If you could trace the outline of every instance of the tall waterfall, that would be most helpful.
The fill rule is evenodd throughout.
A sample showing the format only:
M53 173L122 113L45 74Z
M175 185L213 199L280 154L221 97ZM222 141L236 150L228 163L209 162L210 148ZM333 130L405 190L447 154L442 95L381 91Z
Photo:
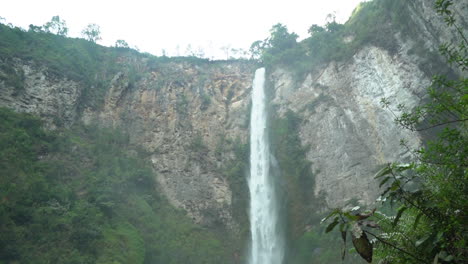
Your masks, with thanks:
M250 204L251 249L249 264L282 264L284 256L284 238L280 231L279 222L279 208L278 199L275 190L275 182L270 171L270 152L267 131L267 117L264 87L265 73L265 68L260 68L256 70L253 86L250 140L250 177L248 181L251 199Z

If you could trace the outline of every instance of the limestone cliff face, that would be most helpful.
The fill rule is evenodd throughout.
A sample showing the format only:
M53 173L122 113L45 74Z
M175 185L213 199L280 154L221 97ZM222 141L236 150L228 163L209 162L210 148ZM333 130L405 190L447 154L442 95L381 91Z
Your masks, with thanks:
M447 25L443 19L437 14L434 8L434 1L426 0L416 0L410 6L410 10L412 18L416 25L418 32L425 41L425 46L432 50L438 51L439 45L446 43L458 43L461 39L460 34L454 34L454 30L448 30ZM450 8L461 30L464 32L465 36L468 31L467 27L468 23L467 17L468 13L468 4L464 1L453 1L453 7Z
M67 128L77 122L92 123L122 129L130 135L131 144L141 147L147 152L162 191L175 206L185 209L194 222L209 226L221 224L233 230L239 229L232 213L232 189L222 172L223 164L233 158L233 151L225 148L225 139L239 138L239 142L247 143L250 95L254 66L244 62L206 62L202 63L170 62L149 68L145 59L133 59L132 64L139 78L135 79L125 66L110 79L101 107L83 107L82 95L87 88L83 83L49 74L46 67L37 62L24 61L13 58L0 64L8 64L24 75L24 87L18 90L0 79L0 106L37 114L45 119L51 129L59 123ZM380 105L380 98L385 97L396 104L402 103L411 109L424 99L424 91L430 83L430 77L418 67L422 60L408 53L414 43L409 40L400 40L398 53L393 54L374 46L365 46L347 62L333 62L315 69L302 81L293 80L291 72L284 68L271 69L268 78L274 92L272 103L278 105L279 115L291 109L303 119L298 132L303 144L311 146L306 158L312 162L312 170L316 176L314 194L324 194L328 207L340 206L354 198L365 204L372 203L378 194L378 187L371 177L383 164L407 157L407 150L399 146L400 139L407 139L410 146L417 147L421 142L419 135L410 133L397 127L393 120L398 111L391 112ZM420 0L413 3L412 13L427 47L434 50L443 41L453 39L454 35L444 31L445 27L432 10L432 1ZM456 9L461 20L467 17L467 5L459 1Z
M0 82L0 106L12 108L16 111L30 113L38 115L49 122L46 123L51 127L55 127L54 123L58 122L69 125L75 122L78 117L78 105L81 92L83 87L78 83L67 79L58 77L48 74L47 68L36 64L32 62L27 62L15 59L8 61L0 60L0 65L7 65L13 67L16 71L24 74L24 87L20 88L9 85L4 82Z
M405 157L407 150L399 145L400 139L405 139L415 148L419 143L419 136L403 130L395 125L394 118L398 111L391 112L382 107L379 100L384 97L393 102L402 103L411 108L419 103L419 99L430 82L429 78L422 73L416 64L402 56L391 57L387 51L374 47L367 47L356 54L349 63L331 63L316 73L308 75L302 83L295 83L288 72L278 69L271 73L275 96L273 103L278 104L280 113L291 110L297 113L302 119L299 133L303 144L312 146L306 157L312 162L312 170L315 175L315 195L324 194L329 207L341 206L349 200L354 198L365 204L373 202L379 190L373 176L382 165Z
M380 192L377 182L373 178L378 169L388 162L404 162L409 156L409 150L398 143L405 139L412 150L421 145L420 135L398 127L394 121L396 115L401 114L396 105L403 104L409 111L425 99L426 90L430 85L432 77L421 70L421 65L426 63L425 59L412 54L411 48L423 49L411 38L403 38L396 34L398 50L395 55L375 46L366 46L354 55L351 60L344 62L332 62L317 69L306 77L304 81L297 82L286 68L278 68L269 73L274 93L273 103L279 106L280 115L289 110L294 111L302 120L299 133L303 144L312 146L306 157L312 164L312 170L315 175L315 195L324 195L328 207L340 207L353 199L363 204L373 203ZM417 29L419 41L423 43L426 51L436 51L441 43L458 43L461 37L453 30L449 30L441 17L437 15L433 7L434 1L418 0L409 4L410 13ZM456 18L465 34L468 34L466 19L468 15L468 2L456 1L454 10ZM383 97L394 105L389 110L384 108L380 102Z
M171 71L170 75L157 69L146 73L145 77L130 87L126 75L118 73L111 82L102 111L85 110L81 119L86 123L98 122L107 126L122 128L129 134L131 143L143 147L148 153L159 183L170 202L176 206L185 209L195 222L204 225L224 224L231 228L237 228L232 220L231 209L232 192L229 185L222 172L222 165L231 157L229 152L217 154L216 149L221 147L223 138L233 139L237 137L246 142L248 131L246 123L248 116L248 104L253 71L251 66L240 63L220 63L200 65L176 63L165 66Z
M25 82L24 89L20 91L1 83L0 104L23 112L35 113L43 117L52 129L58 118L65 127L77 122L119 128L129 134L131 144L142 147L147 153L162 191L174 206L185 209L194 222L209 226L221 224L235 230L239 227L232 217L232 192L228 182L223 175L223 164L233 157L231 151L218 152L223 138L233 139L239 138L243 143L247 143L250 95L254 66L243 63L208 63L204 64L170 63L158 68L147 68L144 61L136 61L141 79L132 82L129 71L123 70L110 79L102 107L88 108L80 107L80 96L86 87L81 83L49 75L46 68L27 62L16 60L15 67L24 72ZM395 126L393 113L380 107L380 98L385 97L394 102L403 103L410 107L417 105L430 81L429 77L419 70L417 63L402 52L393 56L384 50L370 46L362 49L350 61L325 65L302 81L294 81L290 72L280 68L273 71L268 77L274 91L273 103L278 105L280 115L288 110L296 112L302 119L299 134L303 144L312 146L306 158L312 162L312 170L316 174L314 194L325 194L327 204L332 207L343 205L347 200L355 198L364 203L371 203L376 197L378 189L372 177L378 168L384 164L405 156L406 150L399 146L400 139L407 139L412 146L417 146L420 142L418 135L410 134Z
M134 61L141 77L138 81L132 83L128 72L122 66L122 72L117 73L107 85L108 87L102 107L86 108L80 107L80 96L86 88L84 84L48 74L47 69L35 63L16 60L13 66L17 72L24 72L24 87L19 90L0 81L0 106L12 108L20 112L34 113L42 117L50 128L55 129L57 122L67 127L77 122L121 129L129 134L131 144L141 147L147 152L162 191L174 206L185 209L194 222L209 226L221 224L234 231L238 228L237 223L233 221L231 204L232 196L231 189L222 172L223 164L234 157L232 151L226 146L227 142L236 139L241 143L247 143L250 92L254 69L251 64L243 62L221 62L194 64L186 63L168 63L148 70L144 61Z

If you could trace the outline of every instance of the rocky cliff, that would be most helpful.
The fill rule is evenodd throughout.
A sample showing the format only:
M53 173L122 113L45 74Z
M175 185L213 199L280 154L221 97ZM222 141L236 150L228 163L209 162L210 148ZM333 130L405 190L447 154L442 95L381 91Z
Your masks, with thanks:
M81 118L85 123L97 122L104 125L121 128L129 134L131 143L143 147L151 160L160 186L172 204L187 211L190 217L197 223L212 226L219 222L232 228L236 228L231 216L231 205L232 193L227 180L222 173L223 164L231 158L232 152L226 151L218 154L220 148L226 150L225 139L234 140L238 138L245 143L248 134L247 123L251 83L253 68L243 63L220 63L197 65L182 63L178 64L174 63L165 66L171 73L156 70L149 72L130 89L126 75L120 73L113 77L102 111L94 111L86 108Z
M49 73L47 66L35 61L14 58L2 59L0 64L12 67L23 75L23 87L19 90L4 80L0 82L0 105L22 112L34 113L44 118L52 129L59 125L70 127L77 122L119 128L129 134L131 143L144 149L152 163L160 187L172 204L187 211L194 222L209 226L223 225L237 231L240 225L233 218L233 188L223 172L224 164L235 158L233 151L234 144L247 144L250 92L255 65L247 62L168 62L150 68L146 59L134 58L132 62L134 73L125 68L127 58L117 58L116 64L123 66L105 82L105 94L100 107L90 107L83 103L83 93L90 88L85 83ZM312 162L312 170L315 175L315 195L324 195L328 207L340 206L354 198L365 204L373 203L379 189L372 177L382 164L406 158L408 150L398 145L400 139L406 139L413 148L422 143L419 135L404 131L397 127L393 120L398 111L391 112L380 105L380 100L383 96L396 103L404 103L409 109L424 99L425 88L430 84L430 76L421 69L422 58L409 54L415 41L400 38L396 54L372 45L362 47L350 60L324 64L315 69L302 80L296 80L286 66L271 69L268 77L273 91L272 103L278 106L279 116L292 109L300 118L299 135L303 145L311 145L306 158ZM443 23L430 8L429 1L416 1L411 9L428 49L433 50L443 41L453 36L444 31ZM466 17L466 4L458 3L461 18ZM6 76L4 68L0 68L0 74Z
M232 192L227 180L222 172L223 164L233 156L232 151L228 151L230 142L246 143L248 131L248 108L252 78L254 69L251 64L240 62L220 62L196 64L186 63L169 63L151 70L145 67L145 61L137 61L141 77L132 85L128 72L120 71L106 84L107 90L102 106L97 108L89 107L82 107L81 94L88 88L83 83L48 74L47 68L35 63L15 59L14 64L15 71L24 73L24 86L20 92L2 82L0 86L0 105L17 111L37 114L45 120L50 128L55 128L59 119L64 126L69 127L78 122L122 129L130 136L130 142L144 149L152 163L160 187L172 204L187 211L188 215L197 223L211 226L222 223L231 229L238 229L237 224L232 220L231 209Z
M339 62L333 61L315 68L305 79L298 82L289 70L279 67L270 72L271 87L274 91L272 103L278 106L280 116L290 110L294 111L301 119L299 134L303 145L311 146L306 158L312 162L312 170L315 175L315 185L314 192L316 196L323 195L326 201L327 207L340 207L352 200L368 205L374 202L380 192L378 185L372 177L384 164L397 161L403 162L409 158L409 151L421 145L421 134L400 128L394 121L401 112L397 106L402 103L406 110L411 110L425 99L426 90L431 84L432 74L438 73L437 69L455 73L457 69L443 68L445 58L434 54L442 43L458 43L460 37L453 29L449 30L443 20L434 10L432 1L422 0L407 3L411 21L417 35L404 37L399 33L394 34L396 51L370 45L363 47L348 60ZM468 15L468 3L457 2L453 8L455 17L464 32L468 33L465 26ZM385 98L393 105L388 109L384 109L381 98ZM403 146L399 144L402 139L408 144ZM414 49L420 50L415 55Z
M383 164L404 158L408 150L399 145L400 139L407 139L411 147L417 147L420 141L418 135L400 129L394 122L395 114L383 108L379 100L384 97L393 102L403 103L410 107L414 106L418 103L424 89L430 83L429 78L422 73L414 63L402 56L390 56L387 51L374 47L367 47L356 54L350 63L331 63L316 73L308 75L304 82L295 84L290 74L279 68L270 74L276 91L273 103L278 104L280 113L291 109L302 119L299 134L304 145L312 146L307 154L307 159L312 162L312 169L315 175L315 195L324 194L329 207L343 206L348 200L355 199L364 204L368 204L375 200L379 189L372 176Z

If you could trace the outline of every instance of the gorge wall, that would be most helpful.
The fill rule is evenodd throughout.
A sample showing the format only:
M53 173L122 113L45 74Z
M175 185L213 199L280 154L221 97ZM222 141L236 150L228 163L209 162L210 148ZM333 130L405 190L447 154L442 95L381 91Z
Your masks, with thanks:
M148 71L143 60L137 62L143 77L131 85L129 75L123 71L117 73L106 85L108 87L103 104L100 108L82 107L81 95L87 87L81 83L49 74L47 68L32 62L16 60L14 66L18 71L24 72L24 89L18 93L12 86L1 83L0 105L21 112L37 114L45 120L50 128L56 128L57 118L65 127L70 127L77 122L121 129L129 135L130 143L143 148L151 162L161 189L172 204L187 211L195 223L211 226L221 223L234 230L238 228L231 215L231 190L227 181L222 172L223 166L233 155L229 149L230 144L247 142L250 92L254 68L248 63L237 62L227 63L219 62L196 65L188 63L169 63L156 70Z
M251 85L256 66L252 62L240 61L191 63L187 62L167 62L151 68L145 58L119 57L116 62L122 68L104 84L106 90L102 105L95 107L86 106L82 100L84 91L92 88L81 82L49 73L47 66L40 63L16 58L2 59L0 65L7 65L24 74L24 87L20 91L5 81L0 81L0 106L11 108L17 111L37 114L45 120L51 129L60 126L70 127L77 122L118 128L129 134L131 143L144 149L152 165L161 189L172 204L187 211L193 221L204 226L222 225L235 232L242 228L234 216L233 201L239 193L233 193L232 183L223 172L225 163L236 159L234 151L236 145L248 143L248 133ZM410 146L417 147L421 142L419 135L402 130L394 122L393 114L381 106L380 101L383 96L396 104L403 103L410 108L416 106L424 97L424 92L430 83L430 76L421 69L422 58L408 53L414 45L412 40L399 38L398 50L395 54L375 46L364 46L350 60L325 64L316 68L302 80L295 79L291 71L285 67L269 69L269 90L273 91L272 104L276 104L280 117L290 109L301 119L298 132L302 144L311 146L305 158L310 161L315 178L314 194L325 199L327 207L342 206L354 198L363 204L370 204L376 199L379 189L372 176L383 164L406 158L408 150L398 145L400 139L407 139ZM450 38L444 30L443 22L432 12L430 1L416 1L412 8L427 49L434 50L442 42ZM130 63L140 78L135 79L127 67ZM458 11L465 15L468 9L460 1ZM244 171L240 171L238 178L245 177ZM7 75L1 67L0 74Z

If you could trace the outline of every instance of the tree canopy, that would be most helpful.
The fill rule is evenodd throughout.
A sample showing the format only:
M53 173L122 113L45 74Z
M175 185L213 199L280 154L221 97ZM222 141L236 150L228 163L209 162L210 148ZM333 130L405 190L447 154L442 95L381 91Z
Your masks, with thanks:
M96 42L102 39L101 37L101 33L99 25L95 24L89 24L83 29L81 33L84 38L92 42Z
M65 20L61 20L59 16L53 16L51 20L45 24L44 24L43 28L45 32L50 33L51 33L62 36L66 36L68 33L68 29L66 25L66 21Z

